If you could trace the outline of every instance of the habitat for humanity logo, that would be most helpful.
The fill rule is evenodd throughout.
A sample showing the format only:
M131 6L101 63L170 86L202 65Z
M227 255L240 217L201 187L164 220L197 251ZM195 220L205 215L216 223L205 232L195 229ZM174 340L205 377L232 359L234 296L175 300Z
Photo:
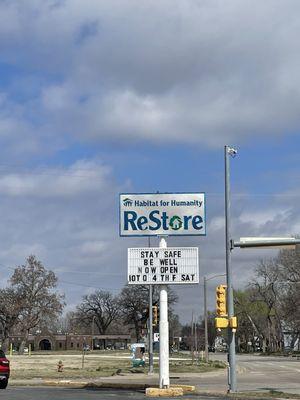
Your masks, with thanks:
M124 206L128 207L133 205L133 201L129 198L125 198L123 201Z
M176 216L173 216L170 220L170 224L169 222L170 227L174 230L179 230L182 226L182 221L180 217L175 215Z

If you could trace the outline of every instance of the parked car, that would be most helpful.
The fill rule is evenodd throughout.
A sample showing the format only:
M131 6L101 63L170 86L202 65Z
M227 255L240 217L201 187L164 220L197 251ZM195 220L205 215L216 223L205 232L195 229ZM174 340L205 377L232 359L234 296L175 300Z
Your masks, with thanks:
M0 389L4 389L7 387L8 381L10 374L10 366L9 361L2 350L0 350Z

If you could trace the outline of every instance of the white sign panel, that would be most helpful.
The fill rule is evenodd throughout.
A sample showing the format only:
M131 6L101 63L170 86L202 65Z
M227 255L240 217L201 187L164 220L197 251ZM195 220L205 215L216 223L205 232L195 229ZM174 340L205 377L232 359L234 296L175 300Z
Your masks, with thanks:
M128 194L120 194L120 236L150 236L165 235L169 236L188 235L206 235L205 216L205 193L194 193L142 194Z
M149 284L192 284L199 283L198 247L184 247L176 248L171 247L167 248L128 248L128 284L140 284L144 285Z

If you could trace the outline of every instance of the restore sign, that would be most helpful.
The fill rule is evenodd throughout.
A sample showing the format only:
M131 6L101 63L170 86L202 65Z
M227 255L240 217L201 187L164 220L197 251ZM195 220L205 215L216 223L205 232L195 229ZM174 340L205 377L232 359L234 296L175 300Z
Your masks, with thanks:
M179 193L133 194L128 193L126 194L120 194L120 236L149 236L166 235L170 236L185 235L206 235L205 218L205 197L204 193Z

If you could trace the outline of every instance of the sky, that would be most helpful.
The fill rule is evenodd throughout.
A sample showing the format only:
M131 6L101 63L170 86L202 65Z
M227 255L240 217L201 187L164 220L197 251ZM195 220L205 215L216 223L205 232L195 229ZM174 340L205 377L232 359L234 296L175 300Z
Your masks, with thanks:
M67 310L74 309L84 295L99 289L108 290L117 295L127 281L127 248L147 246L147 238L120 238L118 228L119 192L206 192L207 237L168 238L168 246L199 246L201 279L225 272L224 205L224 144L237 148L239 154L231 160L231 225L233 238L244 236L290 236L300 233L300 191L299 187L300 123L300 2L296 0L137 0L32 0L28 1L0 0L0 286L5 287L14 267L23 264L30 254L35 254L59 279L59 290L66 294ZM232 256L233 286L242 289L254 276L254 269L261 259L276 256L276 250L234 250ZM203 315L203 284L193 286L185 285L175 289L180 297L175 309L183 323L189 323L193 315ZM214 289L224 278L209 280L208 304L214 310ZM158 246L158 240L152 237L151 245Z

